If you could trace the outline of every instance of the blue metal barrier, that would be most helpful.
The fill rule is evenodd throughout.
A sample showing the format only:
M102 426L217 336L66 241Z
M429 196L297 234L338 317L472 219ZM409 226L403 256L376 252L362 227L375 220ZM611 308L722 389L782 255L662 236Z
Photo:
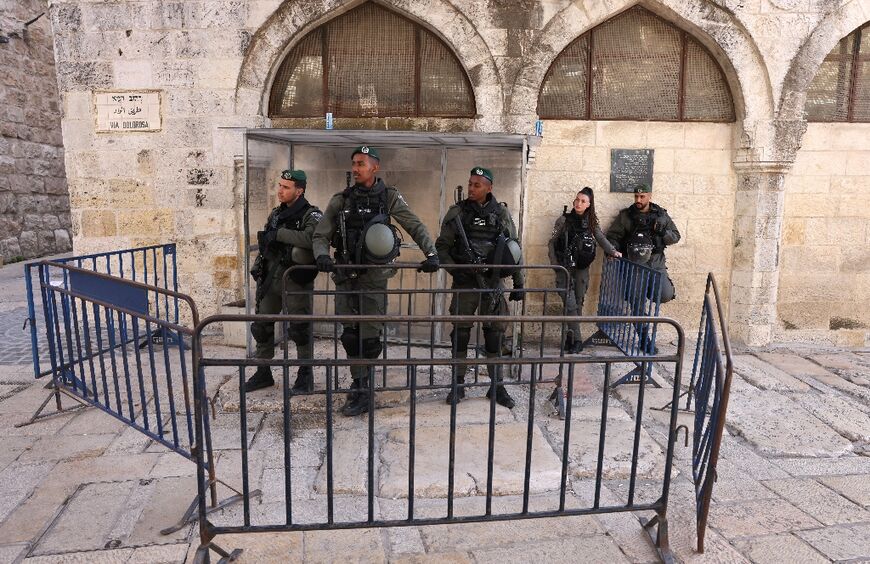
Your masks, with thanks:
M693 391L695 395L695 408L693 446L693 479L695 483L698 551L703 553L706 526L713 485L716 479L716 468L724 427L733 369L733 363L729 337L717 285L711 272L708 276L704 298L686 409L690 407Z
M663 272L635 263L623 258L605 260L602 271L597 316L617 316L658 317L661 300L661 279ZM585 341L585 345L613 345L629 357L655 355L657 323L602 322L597 324L599 330ZM642 379L656 387L661 387L651 376L652 362L635 362L636 367L611 385L615 386L627 383L637 383Z
M176 247L174 243L169 243L128 249L55 259L50 262L59 265L68 265L98 273L107 274L117 278L138 282L162 289L177 292L178 288L176 257ZM39 268L45 261L37 261L24 264L26 289L34 374L37 379L49 374L51 370L42 370L41 364L39 335L34 288L40 289L41 306L45 309L46 301L45 292L41 290ZM169 296L163 296L163 303L154 302L154 312L158 318L163 313L163 318L178 323L179 301ZM61 285L66 290L70 289L67 272L49 269L49 283ZM169 333L161 332L152 336L156 343L167 337Z

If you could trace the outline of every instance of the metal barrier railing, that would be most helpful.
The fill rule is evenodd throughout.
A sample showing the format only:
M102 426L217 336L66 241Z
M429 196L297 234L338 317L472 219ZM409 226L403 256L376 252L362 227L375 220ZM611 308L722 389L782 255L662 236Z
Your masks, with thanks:
M602 271L597 314L601 316L631 316L647 318L638 322L618 321L597 323L598 331L587 339L584 344L601 345L613 345L630 357L656 354L656 344L657 324L650 319L658 316L661 302L661 282L662 272L630 261L623 258L605 260ZM656 387L661 387L652 377L652 363L636 364L635 368L612 384L616 386L627 383L636 383L642 379Z
M674 363L674 394L679 392L684 336L679 324L667 318L579 317L580 322L669 324L676 330L678 346L675 355L566 356L543 347L523 347L524 355L457 358L433 345L416 349L400 346L386 348L379 358L344 358L337 348L314 359L241 359L205 353L201 346L202 333L214 324L261 322L288 324L329 324L336 328L343 323L402 323L420 327L423 334L439 323L516 323L524 335L523 325L565 324L579 318L564 316L518 315L495 316L395 315L270 315L266 316L220 315L204 319L193 332L194 370L204 375L218 367L235 369L237 380L230 385L239 395L238 471L242 478L242 512L221 515L222 525L206 518L204 461L202 451L197 448L200 533L196 562L210 562L210 549L231 560L241 551L225 551L213 542L217 535L235 533L322 530L498 521L633 511L655 512L653 518L642 522L663 559L672 558L668 542L667 508L676 433L677 407L671 408L667 448L663 454L660 495L653 501L640 501L638 492L640 447L646 382L640 379L633 416L627 497L625 504L609 504L602 502L602 484L611 469L605 455L608 436L612 364L661 362ZM425 395L460 390L494 389L499 383L516 392L525 420L517 424L525 431L524 450L519 439L509 449L522 463L521 508L515 511L496 512L494 483L500 471L495 461L496 437L499 431L495 392L489 394L486 444L476 456L482 462L485 448L486 470L475 488L484 493L483 507L479 512L461 510L456 506L459 457L457 445L468 429L457 424L457 403L443 407L447 436L440 445L443 471L439 482L446 492L444 510L437 515L416 508L421 497L415 484L417 434L423 431L417 416ZM602 364L604 368L597 436L597 455L592 502L577 508L576 499L568 500L571 433L581 434L579 419L571 418L572 402L567 402L567 416L552 433L560 438L562 446L554 448L540 435L540 416L536 401L539 388L557 383L557 375L566 383L569 397L573 397L576 373L581 365ZM251 502L251 492L257 483L249 453L248 397L244 387L246 370L263 366L281 368L281 438L283 457L277 470L283 484L283 495L268 506L272 513L262 513ZM360 365L374 372L368 380L368 409L362 429L365 434L365 453L363 507L355 512L342 505L343 518L337 507L335 432L339 426L332 412L339 395L359 390L348 385L345 370ZM295 488L305 487L304 467L295 462L292 440L298 430L292 402L307 396L322 397L324 417L317 419L317 434L325 436L323 474L322 516L313 516L297 508ZM402 424L408 445L397 450L407 463L397 466L408 486L386 496L376 484L376 468L384 450L378 450L381 417L376 398L387 393L407 395L407 422ZM553 471L551 487L543 488L552 504L546 509L533 509L532 494L538 508L540 488L532 490L531 479L539 479L532 456L536 445L558 459L558 472ZM290 395L289 369L305 365L315 367L316 391ZM458 374L476 370L479 364L487 364L487 375L513 373L513 378L478 380L461 383ZM375 498L386 497L401 505L399 518L380 513ZM205 406L204 378L197 379L197 418L203 417ZM204 426L197 425L197 442L206 440Z
M95 407L114 417L172 451L192 461L202 454L202 467L209 475L213 506L217 505L215 486L220 481L216 477L207 415L199 420L205 428L205 443L195 443L194 396L191 392L192 382L198 379L192 371L192 354L184 340L194 335L191 327L178 324L180 303L187 306L184 317L190 318L194 327L200 320L193 298L178 292L52 261L44 261L35 266L39 273L39 288L44 301L44 315L54 393L66 395L83 405ZM185 526L191 519L198 504L195 500L179 523L160 532L169 534ZM52 283L51 272L62 273L63 285ZM236 496L221 503L222 507L241 499ZM169 342L177 344L177 350L170 353ZM163 337L159 342L153 338L159 335Z
M716 470L723 433L733 371L733 361L729 337L719 292L714 276L711 272L707 278L686 409L690 409L693 391L695 399L693 446L693 477L695 485L698 551L703 553L707 520L713 485L717 478ZM675 390L679 389L675 382Z
M177 292L178 288L176 254L176 245L171 243L106 252L52 259L51 263L72 266ZM37 379L49 374L50 370L43 370L41 366L38 323L34 287L38 288L41 277L40 265L44 265L46 261L36 261L24 264L28 316L27 321L30 325L30 332L34 375ZM159 303L154 304L156 316L178 322L178 302L166 296L162 314ZM64 271L49 272L49 279L54 284L69 290L69 282ZM43 308L45 304L45 296L41 295Z

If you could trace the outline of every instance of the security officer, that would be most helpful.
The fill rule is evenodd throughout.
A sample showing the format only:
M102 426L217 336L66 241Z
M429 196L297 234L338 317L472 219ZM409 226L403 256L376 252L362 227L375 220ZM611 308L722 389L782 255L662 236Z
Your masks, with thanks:
M411 236L426 256L419 269L424 272L436 272L439 266L438 256L425 226L409 208L406 201L396 188L388 186L377 175L380 168L380 158L376 148L361 146L353 150L351 168L354 184L331 198L323 217L314 234L313 247L318 269L325 272L334 271L336 262L343 264L389 264L398 256L400 240L398 232L390 222L391 218L396 220ZM336 315L386 315L386 291L388 280L397 272L392 267L357 270L338 269L333 276L339 293L335 301ZM381 352L382 323L356 323L344 325L341 341L348 358L377 359ZM352 388L341 411L345 416L356 416L369 410L369 378L373 377L374 366L355 366L351 368ZM330 245L336 249L334 260L329 254Z
M295 265L315 263L311 250L313 233L322 216L320 210L308 202L305 197L307 178L303 170L284 170L280 175L277 194L280 205L271 211L263 231L258 232L259 253L251 272L257 283L256 300L256 314L276 314L282 312L282 280L285 270ZM289 273L287 283L287 313L310 315L312 311L311 294L317 272L313 270L300 270ZM254 322L251 326L251 332L256 342L255 358L270 359L274 357L274 323ZM289 336L296 343L297 359L313 359L313 346L310 323L295 323L289 325ZM270 368L261 365L244 386L248 392L275 385ZM292 389L296 392L313 391L314 385L311 366L300 366Z
M607 237L623 254L629 261L645 265L661 273L660 280L660 303L667 303L675 298L675 288L667 273L667 267L664 253L665 247L677 243L682 236L665 208L651 202L652 192L650 185L640 184L634 188L634 204L620 211L617 217L607 231ZM645 324L639 327L641 347L654 353L654 345L647 342L647 330ZM634 315L642 315L644 299L631 304Z
M557 286L565 291L564 298L566 315L573 316L581 315L586 293L589 285L589 267L595 258L596 250L596 243L602 247L606 255L612 257L622 257L621 253L607 240L601 229L595 207L593 190L585 186L574 198L571 211L563 214L556 220L551 238L548 244L550 263L563 266L568 272L567 281L563 271L557 271ZM583 345L579 322L571 322L565 336L564 351L569 354L575 354L583 351Z
M510 275L513 279L513 290L508 297L512 301L524 300L524 278L519 268L493 268L493 265L521 265L522 261L515 225L505 204L499 203L492 193L493 172L479 165L470 170L467 199L449 208L443 220L436 246L442 264L480 264L482 269L452 271L453 280L452 288L459 290L478 289L482 292L455 292L449 309L452 315L472 316L479 311L480 315L505 315L509 310L503 294L502 276ZM501 355L506 322L484 324L483 329L486 357L491 358ZM451 335L453 358L466 359L473 323L454 323ZM488 372L495 385L496 402L510 409L514 408L515 402L502 384L501 365L488 365ZM465 396L464 382L465 367L456 366L454 372L458 385L456 398L451 390L446 399L448 404L461 401ZM491 388L486 397L491 397Z

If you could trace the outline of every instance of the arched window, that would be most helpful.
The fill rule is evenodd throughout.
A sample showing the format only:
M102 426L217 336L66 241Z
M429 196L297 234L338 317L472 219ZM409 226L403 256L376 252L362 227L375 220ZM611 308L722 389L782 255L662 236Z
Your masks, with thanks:
M538 112L541 118L558 119L695 121L727 122L735 120L732 97L722 70L707 50L687 33L637 5L583 34L560 53L546 74L539 97Z
M835 122L870 122L870 22L860 27L842 39L832 51L827 55L808 89L805 108L808 121Z
M407 19L370 1L322 25L305 36L287 55L277 73L270 95L270 117L322 117L329 111L338 117L475 117L475 105L470 82L458 59L447 46L431 32Z

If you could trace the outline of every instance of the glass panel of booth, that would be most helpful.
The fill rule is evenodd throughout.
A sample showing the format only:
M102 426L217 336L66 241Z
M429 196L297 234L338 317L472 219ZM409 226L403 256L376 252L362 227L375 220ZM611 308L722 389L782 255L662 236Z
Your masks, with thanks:
M455 200L459 185L465 197L470 168L483 165L494 173L494 194L498 200L507 204L518 230L522 231L522 213L526 136L501 134L452 134L370 131L340 131L259 129L245 131L245 179L244 238L248 243L245 259L245 290L247 311L253 314L255 286L247 273L256 257L256 232L262 230L271 209L277 205L277 180L281 171L288 168L305 170L307 177L306 199L324 211L332 195L345 189L353 147L364 144L376 147L381 155L381 176L387 184L398 188L412 210L426 226L433 241L438 237L442 218ZM450 300L449 296L440 291L436 296L423 292L411 298L390 297L388 314L446 314ZM420 289L449 289L451 282L449 274L440 272L433 276L404 268L390 282L389 288ZM386 327L387 337L400 342L421 340L429 342L430 334L415 334L419 330L397 322ZM424 257L413 239L401 228L403 240L399 262L420 262ZM315 314L332 313L334 300L318 295L314 305ZM450 327L437 327L435 337L438 342L449 343ZM315 287L319 290L327 290L327 277L320 274ZM315 332L332 334L332 328L315 328Z

